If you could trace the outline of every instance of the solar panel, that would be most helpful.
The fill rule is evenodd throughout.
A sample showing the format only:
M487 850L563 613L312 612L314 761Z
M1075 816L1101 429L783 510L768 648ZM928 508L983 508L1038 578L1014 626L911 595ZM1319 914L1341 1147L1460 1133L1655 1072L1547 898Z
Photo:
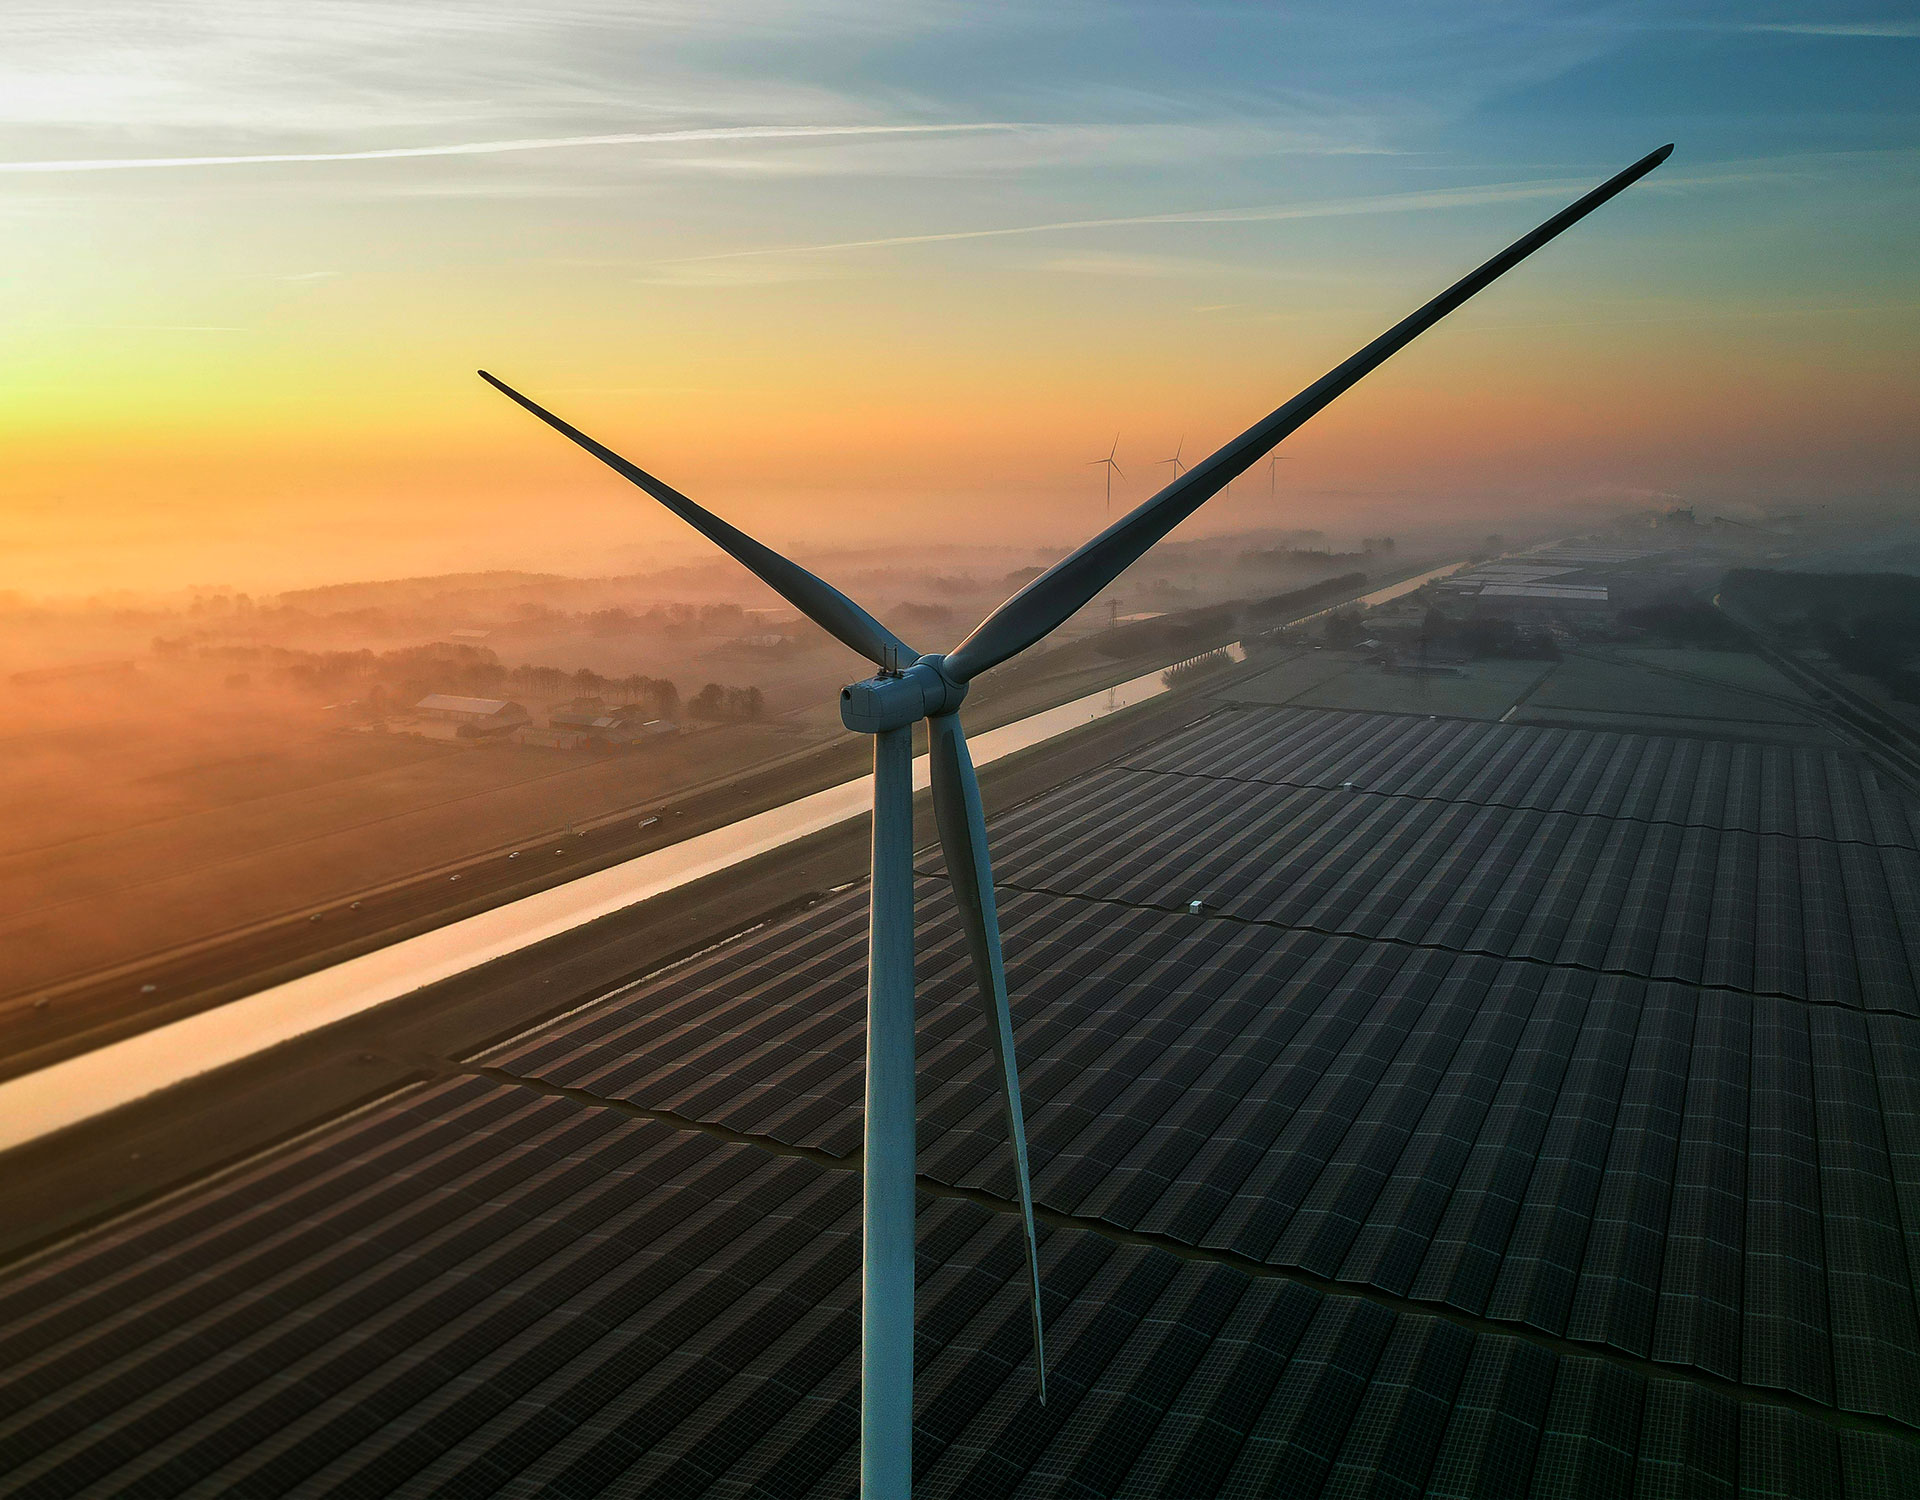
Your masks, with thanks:
M993 824L1043 1244L1053 1402L1033 1402L1019 1240L1011 1217L965 1195L1011 1192L1003 1125L967 960L936 860L920 885L921 1215L916 1494L1569 1493L1919 1493L1920 1009L1920 865L1908 806L1855 762L1832 752L1299 709L1229 709ZM327 1493L838 1494L854 1484L865 895L856 889L486 1054L481 1072L438 1080L0 1276L0 1468L11 1491ZM706 1124L732 1141L624 1113L625 1105Z

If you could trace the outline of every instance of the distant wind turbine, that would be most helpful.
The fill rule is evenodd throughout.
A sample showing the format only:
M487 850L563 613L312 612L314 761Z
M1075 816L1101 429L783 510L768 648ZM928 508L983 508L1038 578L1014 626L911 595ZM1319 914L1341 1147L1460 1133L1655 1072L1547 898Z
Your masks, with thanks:
M1102 459L1092 461L1086 466L1104 466L1106 470L1105 497L1106 513L1110 518L1111 508L1111 494L1113 477L1117 474L1124 479L1124 474L1116 462L1118 436L1117 433L1109 454Z
M973 678L1040 642L1233 479L1376 367L1515 265L1668 158L1671 144L1655 151L1569 206L1373 341L1195 467L1180 465L1173 482L1003 602L950 653L919 654L849 598L486 373L482 378L662 503L728 553L818 625L878 666L878 675L841 689L840 710L846 728L875 737L864 1153L861 1478L863 1500L909 1500L911 1485L915 1182L914 918L912 733L926 719L936 826L986 1016L1006 1109L1026 1251L1039 1399L1046 1397L1035 1233L1025 1136L995 897L980 793L957 712Z
M1277 463L1283 460L1283 455L1273 454L1268 459L1270 478L1270 497L1276 493Z
M1181 436L1174 455L1157 463L1161 465L1172 465L1176 480L1189 470L1190 466L1184 463L1181 456L1184 444L1184 435Z

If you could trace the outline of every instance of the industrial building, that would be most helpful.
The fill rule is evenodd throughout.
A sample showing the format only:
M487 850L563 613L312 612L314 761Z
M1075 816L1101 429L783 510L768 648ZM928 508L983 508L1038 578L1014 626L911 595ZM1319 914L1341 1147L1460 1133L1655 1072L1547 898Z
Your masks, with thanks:
M995 817L992 829L1041 1225L1050 1401L1037 1403L1009 1156L974 984L936 856L921 860L917 1497L1920 1495L1920 812L1848 751L1375 713L1217 704L1182 731ZM0 1280L0 1486L18 1494L849 1496L855 1486L866 893L855 888L608 997L15 1267Z

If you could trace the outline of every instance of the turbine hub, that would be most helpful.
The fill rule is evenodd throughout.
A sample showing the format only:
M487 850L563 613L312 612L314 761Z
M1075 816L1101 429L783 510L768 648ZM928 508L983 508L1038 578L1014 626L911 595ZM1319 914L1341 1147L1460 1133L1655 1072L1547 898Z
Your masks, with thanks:
M953 681L942 669L944 658L934 654L923 657L903 672L889 675L885 672L843 688L840 699L843 725L855 733L876 734L910 725L920 719L955 712L966 695L966 684Z

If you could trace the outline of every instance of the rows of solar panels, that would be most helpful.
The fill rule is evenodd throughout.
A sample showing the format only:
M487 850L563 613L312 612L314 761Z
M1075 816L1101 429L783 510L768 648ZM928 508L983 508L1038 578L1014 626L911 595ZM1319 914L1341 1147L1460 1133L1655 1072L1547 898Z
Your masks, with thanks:
M1495 724L1475 721L1297 709L1212 714L1180 733L1122 756L1117 764L1135 769L1327 789L1353 784L1376 794L1466 803L1920 849L1920 811L1848 753L1779 745Z
M33 1267L0 1297L0 1454L12 1495L851 1495L857 1418L858 1175L479 1079L437 1084ZM1070 1227L1044 1230L1043 1269L1052 1342L1049 1404L1033 1399L1015 1221L976 1203L930 1196L921 1206L916 1495L1249 1496L1379 1493L1462 1495L1913 1494L1920 1470L1909 1442L1542 1344Z
M1016 894L1003 906L1037 1199L1060 1212L1390 1291L1920 1425L1920 1022L1892 1017L1038 896ZM504 1071L795 1145L850 1155L860 1143L865 908L857 898L678 974L634 999L492 1059ZM921 1170L935 1180L1005 1194L1011 1187L998 1102L959 935L931 881L922 894Z
M963 949L940 880L921 881L921 1367L916 1390L921 1495L1920 1494L1920 1017L1892 881L1862 874L1916 854L1908 809L1851 759L1817 752L1353 714L1232 709L1120 765L994 820L1053 1341L1050 1405L1032 1401L1025 1320L1002 1123ZM865 894L853 891L479 1058L480 1074L423 1091L63 1249L0 1284L0 1466L30 1493L464 1493L848 1495L852 1486ZM1713 840L1713 859L1641 844L1607 864L1586 823ZM1746 868L1720 852L1734 836L1796 855ZM1769 912L1744 971L1724 924ZM1883 934L1890 951L1845 965L1860 932ZM1643 956L1696 952L1684 982ZM1664 936L1600 946L1606 925ZM1658 863L1659 912L1633 907Z
M1364 723L1343 735L1301 726L1293 763L1259 742L1241 714L1224 714L1153 764L1177 753L1180 773L1118 766L1024 809L996 826L996 877L1010 886L1176 910L1196 900L1231 918L1754 992L1920 1014L1920 855L1908 823L1868 771L1822 752L1459 724L1340 714L1307 718L1411 727L1366 736ZM1809 832L1825 797L1857 811L1835 820L1848 836ZM1113 858L1114 829L1126 829L1127 858ZM1691 792L1674 778L1683 762L1697 774ZM1768 831L1790 822L1799 835Z

